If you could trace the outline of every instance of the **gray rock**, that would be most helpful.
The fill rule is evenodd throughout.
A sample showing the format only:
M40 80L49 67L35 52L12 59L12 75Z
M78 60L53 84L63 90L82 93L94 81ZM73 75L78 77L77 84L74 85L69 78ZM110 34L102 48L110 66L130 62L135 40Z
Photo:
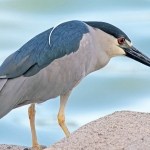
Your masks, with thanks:
M112 114L96 120L89 123L83 126L73 133L71 134L69 138L65 138L50 147L44 150L150 150L150 114L148 113L132 112L126 111L122 111L120 112L116 112ZM10 145L0 145L0 150L27 150L26 147Z
M69 138L65 138L45 150L150 150L150 114L148 113L131 112L127 111L124 111L120 112L116 112L112 114L107 116L91 122L83 126L73 133L71 135Z

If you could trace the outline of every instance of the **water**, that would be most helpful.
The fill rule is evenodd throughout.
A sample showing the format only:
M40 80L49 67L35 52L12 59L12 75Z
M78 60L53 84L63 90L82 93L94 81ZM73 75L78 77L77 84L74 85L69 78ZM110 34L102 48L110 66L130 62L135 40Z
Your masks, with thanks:
M82 1L78 0L74 1L66 0L55 0L51 1L47 0L43 1L37 0L27 1L13 0L0 0L0 63L10 54L19 48L30 39L37 34L63 21L78 19L79 20L86 20L105 21L113 24L117 26L127 33L132 40L132 43L140 50L144 53L150 56L149 44L150 36L150 0L131 0L122 1L116 0L112 1L100 0L90 0ZM149 76L150 72L149 68L139 63L124 57L117 57L112 59L106 67L86 77L74 90L69 99L66 109L66 120L69 128L72 132L79 128L80 126L93 120L113 112L115 111L124 110L150 112L150 94L149 90L150 80ZM27 145L31 145L30 131L27 113L27 106L14 110L6 116L0 120L0 143ZM37 116L36 120L39 142L46 145L49 145L64 137L64 135L57 123L57 114L59 106L59 99L57 98L36 106L37 107Z

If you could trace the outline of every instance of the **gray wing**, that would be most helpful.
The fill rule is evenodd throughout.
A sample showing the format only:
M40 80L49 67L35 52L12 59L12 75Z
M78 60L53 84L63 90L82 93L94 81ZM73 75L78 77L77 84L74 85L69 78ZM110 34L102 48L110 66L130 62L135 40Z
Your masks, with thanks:
M38 68L38 61L37 63L38 58L37 58L40 54L41 51L45 49L49 49L49 47L46 42L48 41L50 32L51 32L52 28L38 35L33 38L20 48L20 49L9 56L7 57L0 67L0 78L14 78L22 75L28 71L29 70L35 68L35 69Z
M70 21L61 24L42 33L33 38L17 51L8 57L3 63L0 68L0 78L14 78L22 75L26 76L30 76L34 75L40 71L42 69L48 65L54 60L69 54L78 50L80 42L83 36L83 34L90 32L89 31L87 27L83 22L79 21Z

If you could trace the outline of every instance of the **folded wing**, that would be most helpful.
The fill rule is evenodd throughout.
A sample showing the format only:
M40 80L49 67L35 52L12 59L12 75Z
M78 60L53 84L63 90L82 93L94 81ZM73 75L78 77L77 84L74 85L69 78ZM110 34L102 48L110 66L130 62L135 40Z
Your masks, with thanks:
M77 51L79 47L80 42L83 36L83 34L85 34L89 32L87 27L84 22L78 21L71 21L60 24L54 28L52 28L38 35L32 39L23 46L17 51L12 54L8 57L6 59L2 64L0 68L0 78L15 78L22 75L27 76L32 76L39 72L42 69L48 65L53 61L64 56Z

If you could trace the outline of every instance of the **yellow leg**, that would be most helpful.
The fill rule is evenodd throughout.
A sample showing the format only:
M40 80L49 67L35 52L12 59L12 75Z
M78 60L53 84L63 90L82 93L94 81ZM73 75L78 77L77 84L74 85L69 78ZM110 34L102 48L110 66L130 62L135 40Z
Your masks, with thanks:
M68 136L69 138L70 133L65 123L65 111L64 113L66 103L70 94L70 92L64 95L61 95L60 98L60 106L58 115L57 119L58 117L58 122L60 126L64 132L67 138Z
M36 131L35 126L35 104L31 104L29 108L28 107L28 112L30 123L32 138L32 146L34 150L41 150L41 148L37 141Z

